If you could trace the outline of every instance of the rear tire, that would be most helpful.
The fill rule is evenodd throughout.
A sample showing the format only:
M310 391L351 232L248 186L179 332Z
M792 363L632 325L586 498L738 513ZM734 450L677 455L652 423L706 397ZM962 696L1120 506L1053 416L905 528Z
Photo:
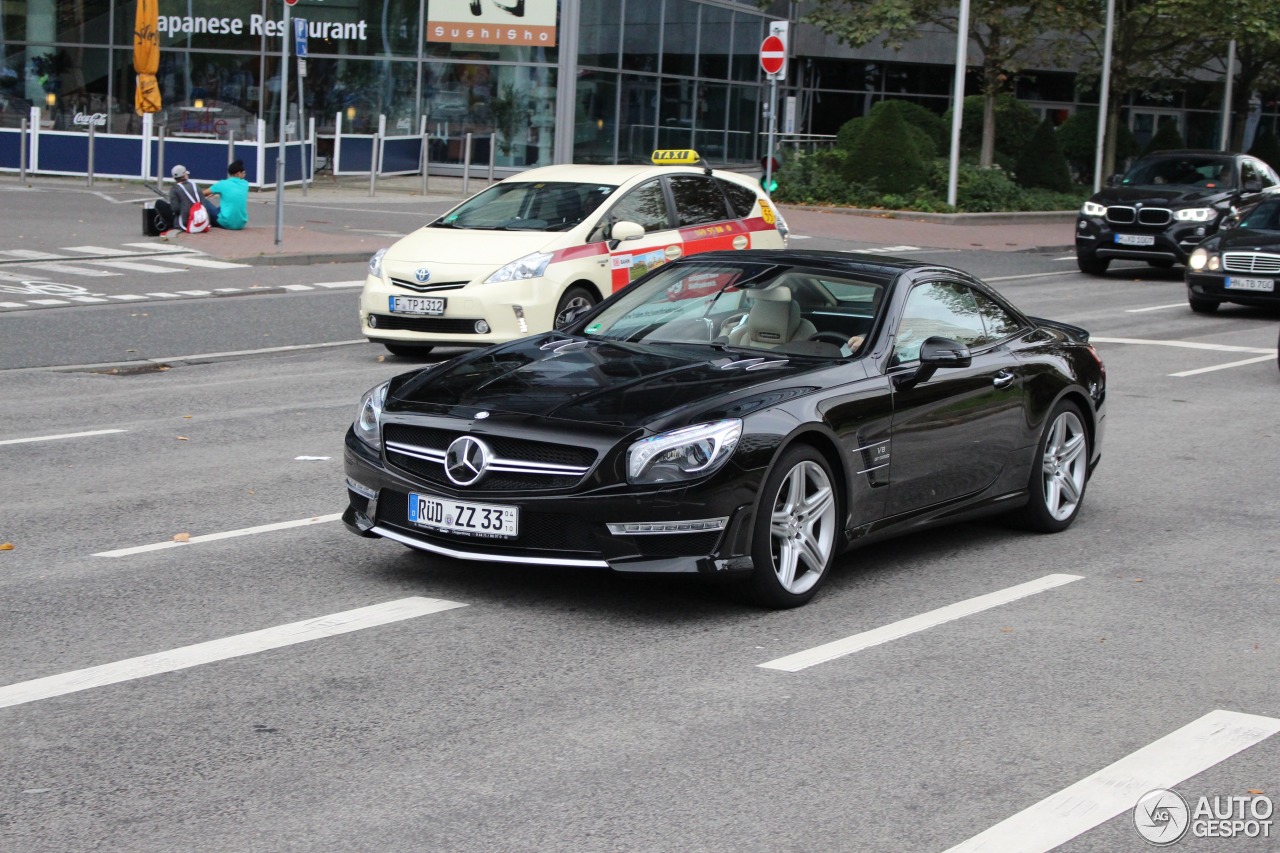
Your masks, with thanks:
M432 351L433 347L429 345L400 344L384 343L384 347L393 355L410 358L424 356L428 354Z
M753 535L752 558L755 567L753 577L745 584L751 600L761 606L780 609L800 606L811 600L827 577L835 556L838 533L839 498L830 466L821 453L807 445L794 445L783 453L764 480Z
M1013 518L1022 526L1038 532L1054 533L1066 530L1073 522L1082 504L1087 484L1090 453L1089 435L1080 408L1070 401L1061 401L1047 418L1037 449L1028 483L1029 501Z
M580 286L572 286L566 290L559 300L554 317L553 327L557 330L564 327L574 318L581 309L593 307L598 301L594 294Z
M1094 253L1077 250L1077 260L1078 268L1084 273L1092 275L1102 275L1106 273L1110 263L1110 259L1099 259Z
M1212 314L1217 311L1221 303L1218 301L1210 299L1205 299L1192 296L1188 296L1188 302L1190 307L1193 312L1201 314Z

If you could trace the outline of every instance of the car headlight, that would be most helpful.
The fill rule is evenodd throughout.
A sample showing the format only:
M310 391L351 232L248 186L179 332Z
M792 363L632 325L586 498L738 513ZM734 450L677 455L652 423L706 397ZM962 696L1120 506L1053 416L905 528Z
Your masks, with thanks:
M368 263L368 274L374 277L382 278L382 262L385 255L389 249L384 247L376 251L371 257Z
M1177 221L1208 222L1215 218L1217 212L1214 208L1206 207L1199 208L1189 208L1176 211L1174 215Z
M390 382L384 382L365 393L360 403L357 415L353 425L353 431L361 441L378 450L380 441L379 427L388 388Z
M1092 201L1085 201L1081 209L1081 213L1086 216L1100 217L1105 215L1106 211L1106 206Z
M725 463L736 447L742 431L742 421L738 419L728 419L678 429L637 441L627 450L628 480L632 485L666 483L695 479L713 473Z
M497 283L509 281L531 279L541 277L553 255L549 253L536 252L511 262L492 274L484 283Z

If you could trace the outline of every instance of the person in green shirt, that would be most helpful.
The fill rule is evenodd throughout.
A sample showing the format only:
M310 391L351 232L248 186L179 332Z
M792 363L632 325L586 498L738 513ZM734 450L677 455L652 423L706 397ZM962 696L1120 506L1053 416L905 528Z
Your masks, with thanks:
M236 160L228 166L229 177L215 183L203 190L203 196L219 195L219 211L212 223L218 226L230 230L241 230L248 224L247 204L249 185L244 177L245 169L242 160Z

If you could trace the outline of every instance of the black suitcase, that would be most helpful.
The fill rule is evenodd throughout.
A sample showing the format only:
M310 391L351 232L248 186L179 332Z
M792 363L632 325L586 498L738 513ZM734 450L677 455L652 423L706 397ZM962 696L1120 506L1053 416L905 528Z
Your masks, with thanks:
M164 230L163 216L155 208L154 202L147 202L143 204L142 215L142 229L144 236L158 236L162 234Z

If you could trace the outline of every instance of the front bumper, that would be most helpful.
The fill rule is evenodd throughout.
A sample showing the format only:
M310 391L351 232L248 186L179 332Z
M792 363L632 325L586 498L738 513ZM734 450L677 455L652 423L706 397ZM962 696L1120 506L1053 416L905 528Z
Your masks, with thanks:
M1251 273L1231 273L1202 271L1198 272L1187 272L1186 281L1189 297L1229 302L1238 304L1271 307L1280 306L1280 276ZM1270 292L1226 287L1228 278L1233 276L1260 279L1272 279L1274 283Z
M356 535L388 538L417 549L460 560L609 569L620 572L691 573L729 576L749 572L754 505L764 471L733 471L733 461L709 480L683 487L647 488L612 485L567 492L473 492L442 487L437 483L411 478L390 465L348 430L344 460L349 501L342 522ZM413 492L468 501L515 506L519 511L519 535L510 539L479 538L416 525L408 520L408 495ZM726 519L721 529L684 532L615 533L609 525L704 522L710 519Z
M1135 225L1115 225L1100 217L1081 217L1077 219L1075 242L1078 254L1089 254L1099 259L1120 259L1146 261L1163 261L1185 264L1197 245L1217 230L1217 222L1185 222L1175 221L1163 227ZM1119 240L1129 238L1150 240L1151 245L1140 246L1122 244Z

